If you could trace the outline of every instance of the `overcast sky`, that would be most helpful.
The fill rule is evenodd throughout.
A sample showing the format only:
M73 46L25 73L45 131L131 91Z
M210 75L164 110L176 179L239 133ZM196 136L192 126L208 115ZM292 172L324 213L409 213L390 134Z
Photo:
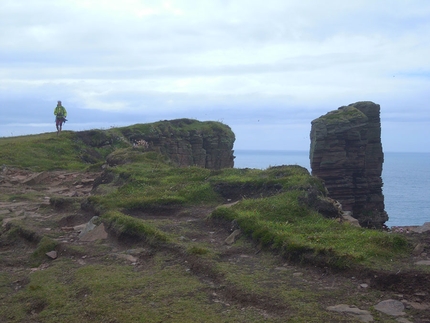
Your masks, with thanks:
M236 135L235 149L308 150L311 121L338 107L359 101L372 101L381 105L383 151L430 151L430 1L426 0L296 0L170 0L0 0L0 136L14 136L55 131L53 110L60 99L70 115L64 129L77 131L98 128L106 128L178 118L220 121L230 126Z

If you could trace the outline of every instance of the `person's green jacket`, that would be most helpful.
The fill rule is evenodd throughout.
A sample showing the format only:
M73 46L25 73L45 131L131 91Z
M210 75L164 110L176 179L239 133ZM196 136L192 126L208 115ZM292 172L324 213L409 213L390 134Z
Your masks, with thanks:
M57 106L54 111L54 115L56 115L58 117L65 117L63 118L67 117L67 113L66 109L63 106L59 105L61 106Z

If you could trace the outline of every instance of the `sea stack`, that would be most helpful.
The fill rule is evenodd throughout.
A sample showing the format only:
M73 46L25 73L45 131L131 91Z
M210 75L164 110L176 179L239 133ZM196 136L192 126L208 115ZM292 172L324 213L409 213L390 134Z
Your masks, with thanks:
M341 203L344 211L350 211L352 216L358 220L361 226L371 228L382 228L384 223L389 219L385 211L384 198L382 191L382 167L384 159L381 140L380 105L367 101L354 103L347 106L343 106L312 121L310 137L311 141L310 154L310 159L312 174L324 180L329 196Z

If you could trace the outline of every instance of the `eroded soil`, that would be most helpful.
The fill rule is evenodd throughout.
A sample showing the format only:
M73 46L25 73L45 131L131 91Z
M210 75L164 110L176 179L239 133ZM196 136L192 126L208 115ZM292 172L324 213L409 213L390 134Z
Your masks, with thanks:
M391 273L370 271L352 272L334 272L325 267L306 266L288 261L256 245L250 240L242 236L233 245L226 244L225 239L234 231L230 223L219 223L206 219L213 209L202 207L184 209L168 208L135 213L131 215L151 222L159 228L177 238L177 244L166 246L157 246L119 239L107 231L107 238L95 241L83 241L79 237L82 228L95 214L81 210L80 204L92 191L94 182L100 173L68 172L61 171L34 173L22 170L4 168L0 174L0 213L3 237L0 235L0 270L16 277L15 282L17 290L24 287L31 272L52 266L56 261L48 257L41 266L33 269L28 260L35 248L37 239L46 234L53 236L61 243L57 250L58 258L67 257L74 259L81 266L109 261L119 262L143 272L150 268L155 255L162 254L165 259L165 266L179 265L202 281L207 287L207 299L214 304L222 304L227 314L232 308L251 312L261 317L261 321L285 322L286 313L299 312L297 299L291 301L281 292L295 290L303 306L317 306L320 311L325 311L326 307L341 304L354 305L361 309L372 311L374 318L382 322L396 322L395 318L371 310L377 302L387 299L395 299L403 302L406 306L404 319L410 322L430 322L430 275L414 269L416 261L430 261L430 233L409 234L410 241L422 249L410 256L409 263L399 264L399 270ZM8 242L4 237L12 222L16 222L23 228L20 241ZM330 315L330 322L356 322L356 317L334 313ZM207 258L188 252L192 246L217 254L217 258ZM69 246L78 246L85 251L77 253ZM55 205L52 201L64 197L62 204Z

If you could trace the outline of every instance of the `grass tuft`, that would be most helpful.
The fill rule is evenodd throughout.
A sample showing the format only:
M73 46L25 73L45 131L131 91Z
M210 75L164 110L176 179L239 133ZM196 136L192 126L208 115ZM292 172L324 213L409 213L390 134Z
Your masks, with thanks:
M144 241L149 243L164 242L169 242L169 237L161 231L145 222L141 220L124 214L118 211L110 211L102 215L101 219L114 234L121 238L125 238L132 239L138 241Z

